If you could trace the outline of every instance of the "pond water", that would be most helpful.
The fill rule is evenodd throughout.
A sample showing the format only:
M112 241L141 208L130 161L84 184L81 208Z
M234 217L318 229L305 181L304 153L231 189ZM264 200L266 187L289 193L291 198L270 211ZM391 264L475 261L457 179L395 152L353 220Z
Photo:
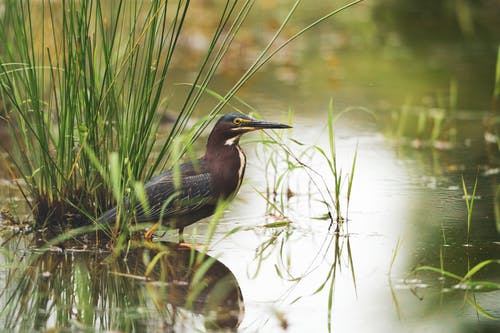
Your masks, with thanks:
M499 146L485 142L487 112L491 81L478 79L479 72L494 76L494 60L473 62L470 57L451 57L463 40L441 44L441 52L434 52L438 41L433 40L432 46L403 45L411 33L383 30L388 40L378 47L361 40L387 8L367 5L352 9L352 17L340 16L338 24L322 26L317 34L293 49L290 62L273 63L240 92L267 120L286 120L288 108L294 109L293 128L280 139L294 156L288 156L280 146L256 143L257 134L241 142L248 158L245 183L211 234L211 219L204 220L185 229L185 240L191 246L177 245L177 233L168 231L152 244L135 241L127 250L117 254L102 246L97 247L91 235L43 251L44 235L2 236L0 286L1 326L7 331L45 331L57 328L63 331L142 331L161 332L228 331L249 332L497 332L500 328L500 264L487 265L472 280L496 283L495 289L484 284L474 290L441 273L418 269L428 265L463 277L473 266L486 260L500 259ZM328 209L322 201L333 191L333 180L326 161L312 146L319 146L328 151L327 111L330 97L337 113L352 106L335 124L336 159L345 176L350 173L355 152L357 156L348 211L346 179L341 190L342 213L347 219L338 232L324 216ZM438 140L429 140L437 117L427 111L426 130L415 134L421 111L412 106L407 114L400 107L409 99L428 110L440 108L444 100L451 100L450 83L455 81L461 96L454 112L447 112ZM22 206L23 200L3 169L1 206ZM278 187L274 210L264 199L267 187L285 173L284 187ZM469 232L462 177L470 195L478 179ZM222 90L231 80L231 74L221 72L218 83ZM468 63L458 72L446 62L446 54L456 63ZM288 171L287 159L298 166L296 158L309 167ZM480 57L491 57L490 44L485 44ZM189 76L178 72L178 82L185 82ZM323 40L332 41L328 46L318 47ZM312 11L307 9L302 19L307 20ZM361 32L354 38L348 28Z

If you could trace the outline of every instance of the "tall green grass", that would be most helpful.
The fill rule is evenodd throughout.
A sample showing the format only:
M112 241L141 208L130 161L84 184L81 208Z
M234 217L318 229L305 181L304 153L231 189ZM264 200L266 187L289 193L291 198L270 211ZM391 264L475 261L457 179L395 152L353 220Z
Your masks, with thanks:
M472 218L473 208L476 192L478 180L478 176L476 174L476 176L473 189L471 194L469 194L469 193L464 179L462 175L462 189L464 194L464 198L466 203L467 213L467 228L466 245L470 247L470 234Z
M496 143L499 150L500 150L500 140L498 140L498 129L494 127L498 122L498 113L500 106L500 44L499 44L497 52L496 67L494 80L495 82L492 97L492 106L489 118L488 123L487 133L485 133L485 139L492 138Z
M171 130L158 151L153 151L158 134L159 118L158 110L168 103L164 96L165 83L189 9L189 1L173 3L159 1L145 2L126 1L92 1L33 4L29 2L6 1L6 15L2 18L0 37L5 48L1 60L1 98L6 104L6 115L13 145L9 151L15 174L27 183L25 190L38 226L57 220L66 222L86 212L91 216L96 216L115 202L121 203L137 179L147 179L171 161L171 147L175 137L182 132L236 32L246 16L251 5L249 0L243 6L228 1L221 11L219 21L205 56L201 61L198 73Z
M297 195L307 195L309 204L316 202L322 203L326 209L325 213L315 218L330 221L330 227L335 224L335 231L339 232L344 222L348 220L348 213L351 200L358 155L358 145L354 149L352 160L348 172L344 170L338 162L338 154L336 146L336 140L335 127L338 120L342 115L356 110L371 113L368 109L348 108L335 113L332 100L330 100L327 111L326 130L328 134L327 149L318 144L312 144L308 145L293 138L289 138L298 148L293 149L281 143L287 131L276 133L277 139L264 132L260 142L263 148L262 157L258 149L258 155L265 167L266 193L256 191L266 200L268 208L268 214L283 220L288 224L288 207L290 200ZM293 179L300 177L307 179L308 189L300 189L306 193L296 193L297 189L290 185ZM292 115L290 111L288 122L292 124ZM318 171L321 164L326 170ZM319 155L320 161L315 160Z
M221 7L219 18L204 56L200 59L197 72L185 96L175 121L167 136L157 144L160 118L157 110L169 105L165 95L173 61L177 54L178 42L185 34L184 24L189 14L190 1L84 1L38 2L5 0L5 15L0 18L0 42L3 46L0 56L0 94L13 146L9 151L13 175L22 179L26 185L21 187L33 212L37 226L80 222L96 216L117 203L119 207L126 196L133 196L139 182L174 164L181 154L174 154L172 147L175 140L185 129L188 121L213 79L218 67L251 11L254 1L226 1ZM206 121L190 133L185 143L188 148L243 85L278 52L303 34L337 13L361 1L354 1L317 19L283 42L278 38L300 6L299 0L291 6L281 25L253 63L235 84L207 114Z
M9 151L15 174L25 180L27 187L22 189L27 192L37 225L45 225L53 218L68 221L84 212L96 216L113 203L111 187L115 188L115 198L120 199L116 189L121 191L130 186L130 179L140 179L154 172L157 165L151 167L150 161L158 129L159 119L158 108L165 103L163 96L164 83L187 13L189 2L172 5L156 1L145 3L121 1L116 2L94 1L64 1L60 3L44 2L36 5L31 2L6 1L6 15L2 18L0 37L5 49L1 59L1 98L9 104L6 113L13 147ZM180 111L179 122L189 118L189 111ZM158 160L164 156L171 142L167 140ZM172 132L181 130L184 124L175 123ZM95 159L101 163L101 168L96 168Z

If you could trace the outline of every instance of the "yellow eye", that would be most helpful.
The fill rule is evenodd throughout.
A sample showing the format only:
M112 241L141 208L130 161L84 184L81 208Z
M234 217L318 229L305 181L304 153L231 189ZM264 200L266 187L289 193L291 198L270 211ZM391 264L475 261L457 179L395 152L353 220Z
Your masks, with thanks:
M242 123L242 119L240 118L235 118L233 121L234 124L238 126L240 126Z

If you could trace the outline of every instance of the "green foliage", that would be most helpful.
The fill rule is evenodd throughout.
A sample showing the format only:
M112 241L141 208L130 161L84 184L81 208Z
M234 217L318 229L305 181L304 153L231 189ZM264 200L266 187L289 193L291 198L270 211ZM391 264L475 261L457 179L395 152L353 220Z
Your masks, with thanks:
M4 46L0 61L0 92L13 146L9 152L16 176L23 179L36 221L39 226L76 219L82 215L96 216L116 202L121 203L125 195L133 189L138 179L147 179L164 167L166 163L174 164L171 148L174 138L182 132L243 19L248 12L249 0L244 8L228 2L222 13L211 43L200 65L199 73L185 98L185 102L159 151L154 151L160 121L158 112L168 101L163 98L165 83L189 7L189 2L109 2L97 0L91 1L34 4L30 2L6 1L6 13L1 20L0 40ZM227 29L235 31L225 35L221 33ZM199 132L189 139L194 141ZM41 29L36 25L41 20Z
M500 265L500 259L488 259L490 260L485 260L477 264L468 270L463 277L452 272L447 271L442 268L437 268L430 266L421 266L416 268L415 271L428 271L437 273L449 279L456 281L454 288L457 289L466 291L466 296L465 300L482 315L491 319L500 319L500 318L494 316L486 311L475 301L474 292L488 292L500 289L500 284L495 282L475 280L474 277L481 271L492 265ZM472 295L469 295L468 292L472 292Z
M173 20L167 20L167 14L171 8L153 1L147 9L123 1L105 8L106 2L64 2L60 6L43 2L38 9L30 2L7 1L6 7L9 12L3 19L1 37L6 48L1 60L2 99L10 104L6 115L14 148L9 151L17 174L26 181L28 194L33 198L33 208L38 224L42 225L52 216L59 218L68 213L69 204L97 214L113 200L108 193L114 192L115 199L123 195L122 190L128 185L124 165L128 165L133 176L138 179L146 172L157 129L158 115L156 111L160 104L164 79L187 9L187 5L179 5ZM38 31L32 13L40 8L42 12L42 32ZM102 170L109 170L110 179L103 179L103 174L93 165L94 158L102 163ZM87 154L84 147L93 152L94 156ZM147 14L143 19L139 14L145 10ZM169 56L162 58L163 51ZM52 30L52 37L47 33Z
M348 172L344 172L337 162L337 152L335 142L335 125L339 117L347 113L358 110L370 113L367 109L348 108L335 114L332 100L330 100L327 113L328 151L317 144L307 145L292 138L287 138L298 147L291 149L281 142L285 141L286 130L276 133L277 139L268 135L260 140L264 152L263 156L257 151L259 157L265 166L266 193L258 192L260 196L266 200L269 215L287 220L287 207L289 200L295 196L295 189L291 188L290 181L294 177L307 177L309 185L307 194L310 202L318 200L327 208L326 213L317 219L328 220L332 223L336 223L338 232L340 226L348 217L349 206L351 199L357 161L358 146L356 145L352 161ZM327 172L318 172L318 165L313 165L313 159L319 156L326 166ZM293 123L292 119L293 115L290 111L288 123ZM306 175L296 175L304 172ZM313 198L316 194L320 198ZM299 147L301 151L297 153Z
M462 187L466 204L467 210L467 245L470 245L470 233L472 217L473 207L474 202L476 193L478 179L477 176L476 177L473 189L472 194L469 195L465 181L463 177L462 178Z
M438 93L436 96L437 104L434 108L425 106L420 107L413 104L412 98L408 98L400 110L393 111L389 123L388 132L388 136L399 141L410 140L412 145L418 148L425 146L431 146L438 149L447 149L456 143L457 127L458 87L457 80L450 80L449 88L446 93Z

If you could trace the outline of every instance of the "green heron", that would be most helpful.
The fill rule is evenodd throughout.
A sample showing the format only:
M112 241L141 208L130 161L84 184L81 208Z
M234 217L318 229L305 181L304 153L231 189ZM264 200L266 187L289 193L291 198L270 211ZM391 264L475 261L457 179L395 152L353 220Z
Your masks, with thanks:
M144 234L146 239L151 239L154 231L165 221L170 228L178 229L181 236L185 227L214 213L218 201L232 199L238 191L243 179L246 163L245 155L239 145L239 139L245 133L261 129L277 129L290 128L291 126L274 122L261 121L240 113L230 113L223 116L217 121L208 138L205 155L197 160L184 163L179 166L180 175L176 179L174 170L168 170L150 179L145 185L145 189L148 205L137 204L134 208L135 212L135 217L138 222L158 222ZM116 221L116 208L112 208L99 218L99 223L109 223Z

